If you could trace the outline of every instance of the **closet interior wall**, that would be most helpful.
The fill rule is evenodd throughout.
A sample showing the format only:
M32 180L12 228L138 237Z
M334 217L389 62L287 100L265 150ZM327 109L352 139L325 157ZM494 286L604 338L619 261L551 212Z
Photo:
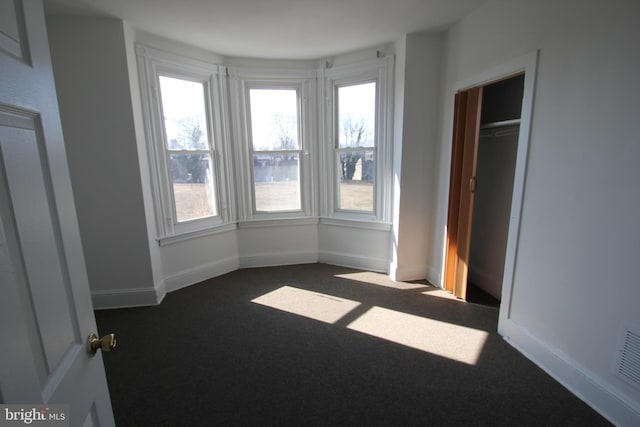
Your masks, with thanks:
M497 299L501 300L502 284L512 195L524 82L524 75L520 75L485 86L483 92L481 124L477 163L477 189L475 195L470 252L468 284L476 286Z

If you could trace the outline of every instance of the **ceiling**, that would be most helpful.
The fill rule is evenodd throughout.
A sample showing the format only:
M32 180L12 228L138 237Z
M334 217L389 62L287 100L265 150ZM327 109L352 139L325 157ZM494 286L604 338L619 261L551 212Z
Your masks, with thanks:
M116 17L125 20L134 28L224 55L246 57L280 59L315 59L395 41L405 34L418 31L444 29L487 0L44 0L46 14L63 14Z

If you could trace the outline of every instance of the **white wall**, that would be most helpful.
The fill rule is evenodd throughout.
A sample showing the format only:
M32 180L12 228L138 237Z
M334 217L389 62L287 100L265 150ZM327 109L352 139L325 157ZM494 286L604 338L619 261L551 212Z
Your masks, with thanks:
M399 258L398 250L399 220L400 193L402 166L403 128L402 124L404 112L404 106L406 59L406 35L395 42L395 62L394 85L393 134L393 149L392 154L393 158L392 169L393 167L392 184L392 203L393 205L391 222L390 251L391 256L388 270L391 278L397 281Z
M117 305L118 295L123 295L134 304L152 304L157 302L150 256L133 117L122 20L61 17L49 16L47 21L52 58L65 141L90 285L96 306Z
M163 275L166 291L169 292L238 269L239 265L238 251L238 242L235 228L211 235L174 243L160 247Z
M215 53L191 46L187 44L158 36L153 34L138 30L134 31L135 42L143 45L156 47L163 50L170 52L178 53L186 57L214 64L219 64L224 61L224 57Z
M125 21L123 25L130 93L135 132L136 146L140 170L142 194L146 221L148 244L152 268L153 282L156 289L157 301L161 301L165 294L165 283L162 268L161 254L155 237L157 228L155 223L154 204L152 193L151 181L143 177L150 177L150 166L148 160L144 131L144 116L142 108L141 92L136 59L135 45L136 33Z
M356 224L350 226L342 222L336 222L324 219L319 226L319 261L330 264L382 272L387 272L390 258L390 234L389 227L381 225L379 229L361 227Z
M393 260L390 273L395 280L408 280L428 278L437 280L432 271L428 271L426 260L430 258L430 245L433 221L430 203L437 161L439 115L438 110L441 89L442 35L438 33L417 33L406 35L398 61L404 61L398 64L396 82L396 107L394 153L395 204L394 209Z
M311 263L318 262L318 231L317 220L308 225L309 220L304 220L301 225L295 221L289 224L285 221L280 225L272 224L248 223L240 224L238 231L238 236L240 259L240 267L255 267L292 264Z
M452 100L454 83L468 79L517 56L539 49L539 58L524 196L509 318L501 320L508 340L618 425L640 425L640 390L615 377L612 370L619 346L618 337L625 323L640 330L640 288L637 284L637 258L640 253L640 198L636 183L640 181L640 129L637 125L640 88L637 79L640 74L640 28L636 21L640 13L640 3L632 0L600 1L529 1L502 0L489 2L454 26L447 34L445 85L448 94L443 101L442 139L436 203L439 209L430 265L441 266L447 201Z

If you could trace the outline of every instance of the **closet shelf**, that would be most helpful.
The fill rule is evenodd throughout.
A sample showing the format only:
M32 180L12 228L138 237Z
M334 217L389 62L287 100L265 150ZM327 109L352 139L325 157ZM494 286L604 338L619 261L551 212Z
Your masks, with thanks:
M518 125L520 124L520 119L515 119L511 120L507 120L503 121L492 122L481 124L480 129L489 129L505 127L509 126Z

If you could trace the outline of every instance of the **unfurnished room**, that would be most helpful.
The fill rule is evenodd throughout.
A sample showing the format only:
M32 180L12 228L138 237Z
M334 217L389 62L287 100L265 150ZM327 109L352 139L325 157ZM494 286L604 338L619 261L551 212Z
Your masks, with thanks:
M290 0L2 0L0 8L0 326L5 347L0 353L0 424L95 426L306 425L573 425L640 425L640 289L635 268L640 251L640 176L639 77L640 5L636 0L328 0L321 2Z

